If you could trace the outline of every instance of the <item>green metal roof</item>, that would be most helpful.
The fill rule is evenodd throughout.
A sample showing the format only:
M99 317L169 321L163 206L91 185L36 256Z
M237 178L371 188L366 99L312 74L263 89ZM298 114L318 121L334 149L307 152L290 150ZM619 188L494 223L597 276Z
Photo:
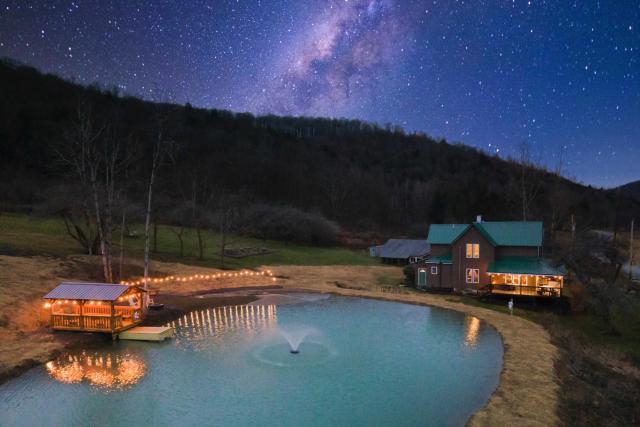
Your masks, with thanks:
M428 235L427 242L431 244L450 244L466 231L469 227L469 224L431 224Z
M452 264L452 255L451 252L436 256L429 257L426 261L427 264Z
M431 244L452 244L457 240L465 233L467 229L473 226L494 246L517 246L538 247L542 246L543 236L543 222L521 222L523 221L499 222L483 221L470 224L432 224L430 227L427 242Z
M567 274L564 266L554 267L548 259L535 257L524 257L510 256L508 257L499 257L489 264L487 272L492 273L522 274L559 276Z
M496 246L526 246L537 247L542 246L543 234L543 222L483 222L472 223L482 234L490 236L489 241Z

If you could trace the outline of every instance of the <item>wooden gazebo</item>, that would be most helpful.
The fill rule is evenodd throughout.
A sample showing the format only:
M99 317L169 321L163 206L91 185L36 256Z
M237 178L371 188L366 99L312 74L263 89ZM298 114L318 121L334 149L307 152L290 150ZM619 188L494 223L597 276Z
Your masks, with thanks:
M117 333L133 327L141 323L143 316L142 304L144 291L141 287L118 284L92 283L61 283L43 298L48 301L43 305L50 315L50 328L57 330L68 330L113 333Z

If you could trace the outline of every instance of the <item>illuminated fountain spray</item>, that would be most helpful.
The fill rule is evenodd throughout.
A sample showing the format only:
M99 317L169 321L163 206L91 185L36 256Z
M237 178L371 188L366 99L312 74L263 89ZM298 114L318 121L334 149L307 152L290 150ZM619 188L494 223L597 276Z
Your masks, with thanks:
M279 331L281 335L285 338L289 345L291 354L298 354L300 346L306 337L315 332L315 329L308 327L289 327L287 328L280 328Z

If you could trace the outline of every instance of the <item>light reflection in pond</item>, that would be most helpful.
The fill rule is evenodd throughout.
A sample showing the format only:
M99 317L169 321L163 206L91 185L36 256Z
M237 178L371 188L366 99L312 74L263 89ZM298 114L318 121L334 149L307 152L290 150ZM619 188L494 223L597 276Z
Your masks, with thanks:
M48 375L59 382L71 384L85 381L94 386L106 389L119 389L135 385L145 374L146 366L144 361L138 355L127 353L105 352L83 352L78 354L61 357L46 364Z
M242 331L244 333L257 334L277 326L277 305L238 305L195 310L167 324L175 329L178 337L194 338L221 337L232 332Z
M466 316L465 321L465 345L468 347L475 347L477 343L479 330L480 330L480 321L477 317L471 316Z

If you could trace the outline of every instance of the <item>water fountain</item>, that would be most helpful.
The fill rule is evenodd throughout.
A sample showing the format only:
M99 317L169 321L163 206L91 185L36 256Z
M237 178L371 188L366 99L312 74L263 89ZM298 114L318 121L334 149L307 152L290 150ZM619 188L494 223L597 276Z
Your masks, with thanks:
M289 345L291 354L299 354L300 351L299 348L305 338L311 334L316 332L314 328L307 327L297 326L299 327L278 328L282 338L283 336Z

